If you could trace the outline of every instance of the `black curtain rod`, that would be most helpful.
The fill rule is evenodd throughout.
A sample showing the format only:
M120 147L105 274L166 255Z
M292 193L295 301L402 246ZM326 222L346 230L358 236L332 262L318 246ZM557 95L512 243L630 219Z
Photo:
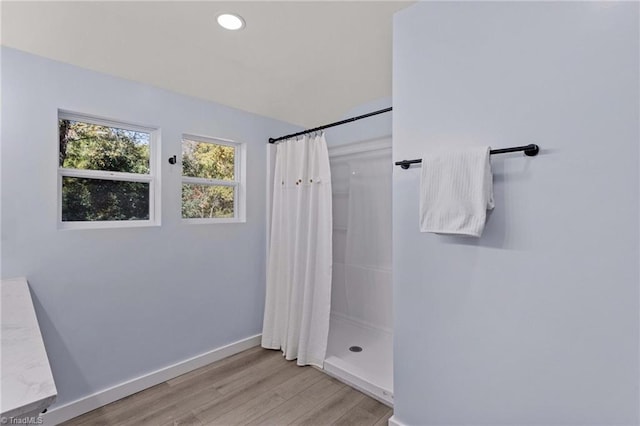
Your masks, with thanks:
M269 143L273 143L290 138L322 130L328 128L337 126L355 121L372 116L387 112L392 111L392 107L388 107L380 110L375 111L362 115L350 118L336 122L328 124L314 128L291 134L283 136L276 138L269 138Z
M490 153L491 155L496 154L508 153L515 152L524 151L524 154L528 156L536 156L539 152L539 147L535 144L528 144L530 145L507 148L491 150ZM395 162L395 165L399 165L403 169L408 169L411 164L417 164L423 161L420 159L415 159L413 160L406 160Z

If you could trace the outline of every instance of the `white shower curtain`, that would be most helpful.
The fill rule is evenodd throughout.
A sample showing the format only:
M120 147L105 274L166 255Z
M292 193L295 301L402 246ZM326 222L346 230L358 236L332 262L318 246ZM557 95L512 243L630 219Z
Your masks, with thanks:
M262 346L271 349L281 349L287 360L297 359L297 365L314 365L322 368L326 351L329 327L332 266L332 198L329 159L324 134L283 141L277 145L274 181L270 247L267 274L267 286L262 341Z

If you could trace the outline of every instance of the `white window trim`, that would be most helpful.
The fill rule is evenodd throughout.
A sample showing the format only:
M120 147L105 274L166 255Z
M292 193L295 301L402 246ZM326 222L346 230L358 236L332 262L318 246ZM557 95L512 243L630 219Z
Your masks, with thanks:
M235 217L231 218L182 218L182 197L180 197L180 214L182 222L186 224L215 224L246 223L246 144L242 142L237 142L232 140L214 137L186 133L182 135L181 144L181 153L182 151L182 141L187 140L235 147L234 166L235 166L234 173L236 180L232 181L191 177L183 176L181 171L181 191L183 183L216 186L230 186L235 187L234 204L234 211ZM180 165L182 165L182 153L181 155Z
M160 142L160 129L152 126L144 126L123 121L104 118L86 114L72 112L65 110L58 110L57 122L61 119L88 123L146 133L150 133L149 148L149 174L143 174L95 170L85 170L64 168L59 166L59 156L56 156L57 170L57 221L58 229L64 230L81 229L127 228L138 227L156 227L161 225L161 217ZM62 183L63 177L74 177L121 181L149 183L149 219L145 220L97 221L62 221ZM59 145L56 152L59 154Z

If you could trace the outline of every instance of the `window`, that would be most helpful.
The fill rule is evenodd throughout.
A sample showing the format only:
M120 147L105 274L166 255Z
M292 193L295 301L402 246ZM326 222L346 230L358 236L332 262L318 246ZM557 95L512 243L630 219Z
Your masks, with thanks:
M116 122L60 111L58 116L59 142L58 154L59 224L61 228L92 228L122 226L154 225L159 223L159 196L156 178L157 163L156 158L157 130L149 128Z
M243 158L244 145L224 140L199 136L183 135L182 144L182 218L191 222L239 222L244 221L244 176Z

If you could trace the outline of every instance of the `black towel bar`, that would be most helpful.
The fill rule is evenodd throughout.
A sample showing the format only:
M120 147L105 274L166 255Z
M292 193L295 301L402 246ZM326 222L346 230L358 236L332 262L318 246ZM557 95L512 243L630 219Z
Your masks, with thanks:
M491 150L490 155L497 154L516 152L523 151L525 155L530 156L535 156L539 153L539 149L538 145L534 144L528 144L530 145L507 148ZM411 164L417 164L423 161L420 159L415 159L413 160L406 160L395 162L395 165L399 165L403 169L408 169Z

